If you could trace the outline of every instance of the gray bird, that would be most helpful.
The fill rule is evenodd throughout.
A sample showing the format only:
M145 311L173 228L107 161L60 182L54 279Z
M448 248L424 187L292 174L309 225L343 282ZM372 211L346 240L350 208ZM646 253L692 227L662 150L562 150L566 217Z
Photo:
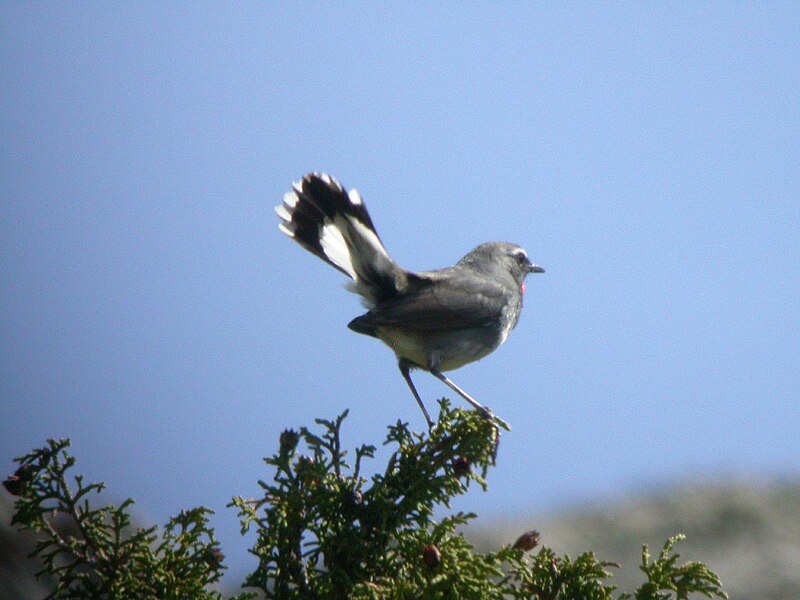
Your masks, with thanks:
M526 275L545 271L530 261L524 249L511 243L491 242L479 245L451 267L433 271L413 272L403 269L390 258L356 189L348 190L327 174L310 173L297 182L275 209L281 220L279 229L306 249L351 278L348 289L360 295L368 312L352 320L347 327L357 332L378 338L394 351L399 361L399 369L431 428L433 423L411 379L410 371L416 368L429 371L486 416L508 426L443 374L486 356L502 344L519 320Z

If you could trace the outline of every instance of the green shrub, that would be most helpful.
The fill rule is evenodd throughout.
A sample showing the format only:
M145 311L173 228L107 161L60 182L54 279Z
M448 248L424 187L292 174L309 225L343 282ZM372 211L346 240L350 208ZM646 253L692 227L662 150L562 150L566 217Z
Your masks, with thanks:
M331 421L317 420L315 429L286 430L280 436L278 452L265 460L271 471L271 482L260 481L264 496L254 499L234 498L231 505L239 511L243 533L253 529L258 536L252 551L259 559L258 568L246 578L239 599L258 597L285 599L421 599L448 598L570 600L638 599L642 600L686 599L693 593L726 598L716 575L700 562L679 563L672 546L683 536L671 537L654 560L644 546L641 569L647 581L631 594L617 594L610 580L615 563L599 561L591 551L577 557L557 556L548 547L540 547L536 531L525 532L513 543L486 554L475 552L459 529L476 515L459 512L435 521L434 510L476 485L486 489L485 473L494 463L499 437L498 425L471 411L453 409L442 399L439 420L430 433L415 433L401 422L389 427L385 444L393 449L384 469L368 478L361 473L364 461L374 459L375 446L362 445L350 453L341 447L340 430L348 412ZM128 510L133 500L94 509L88 499L102 490L103 484L86 484L81 476L67 477L75 461L67 451L70 442L49 440L48 445L17 459L20 467L3 485L18 498L13 523L42 534L32 558L42 562L42 571L56 575L59 585L48 598L168 599L221 598L221 592L211 589L221 576L223 557L207 519L211 511L202 507L182 512L163 528L132 528Z

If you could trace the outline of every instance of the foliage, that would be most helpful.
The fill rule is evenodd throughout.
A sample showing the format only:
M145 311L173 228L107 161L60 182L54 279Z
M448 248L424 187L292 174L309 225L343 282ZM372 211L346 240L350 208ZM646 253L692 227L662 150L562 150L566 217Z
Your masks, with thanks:
M50 440L47 445L17 459L21 467L4 484L9 492L19 497L12 523L42 533L33 555L43 562L41 573L52 573L57 581L57 588L46 598L55 600L98 598L131 599L154 598L172 599L199 598L222 598L218 592L208 590L208 586L220 579L222 557L207 516L213 512L205 508L186 510L169 520L162 533L157 533L157 527L132 529L129 509L134 502L129 498L116 507L112 505L92 508L88 499L105 488L101 483L85 483L82 475L76 475L71 483L66 474L76 461L67 451L69 440Z
M691 561L681 565L676 565L679 555L673 552L673 546L686 537L680 534L670 538L665 544L660 553L658 559L651 561L648 547L643 545L641 570L647 575L647 582L639 587L635 595L636 600L669 600L673 595L679 600L688 598L692 592L698 592L710 597L717 595L722 596L719 578L702 563Z
M499 441L498 425L475 412L453 409L442 399L439 420L429 433L415 433L401 422L389 427L385 444L392 449L385 468L366 478L365 463L375 457L376 447L362 444L350 454L342 446L340 433L347 411L333 421L317 420L317 429L286 430L281 434L277 453L265 459L272 475L270 483L259 481L264 496L257 499L234 498L231 504L239 511L243 534L254 529L257 538L251 551L260 561L243 585L258 592L238 595L238 599L260 596L282 599L408 599L461 598L561 600L652 600L685 599L694 593L725 598L717 577L700 562L679 563L673 546L682 536L671 537L655 560L644 546L641 569L647 580L632 594L617 595L609 580L614 563L599 561L591 551L572 559L540 546L537 531L524 532L516 542L486 554L475 552L460 530L476 515L458 512L437 520L433 512L474 485L486 489L486 471L493 465ZM80 476L74 477L75 489L69 488L66 472L75 462L66 451L69 442L49 440L49 445L18 459L21 467L4 485L19 498L14 522L44 534L34 554L44 562L43 572L55 573L60 584L49 598L222 598L219 592L210 590L220 577L222 556L207 520L211 511L203 508L184 511L162 530L130 528L129 499L116 507L91 508L86 497L102 490L102 484L85 484ZM74 525L74 532L66 536L54 522L66 516Z

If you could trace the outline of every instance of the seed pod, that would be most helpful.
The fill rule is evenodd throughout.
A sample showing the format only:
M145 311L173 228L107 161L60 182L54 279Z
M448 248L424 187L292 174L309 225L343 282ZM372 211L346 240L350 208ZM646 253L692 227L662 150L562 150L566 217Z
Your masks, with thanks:
M353 508L357 508L363 504L363 495L361 491L352 489L345 490L344 501L345 507Z
M513 546L513 548L522 550L526 552L537 546L540 538L539 532L535 530L531 530L522 534L516 541Z
M280 435L279 441L281 454L287 454L294 451L299 441L299 434L295 431L291 429L285 429Z
M211 568L216 569L220 567L224 559L224 554L217 548L213 547L209 547L206 551L204 557L205 561Z
M33 479L35 468L32 464L23 464L16 470L17 471L2 482L8 493L14 496L20 496L24 491Z
M470 473L470 462L468 458L462 456L453 460L452 465L454 474L458 477L463 477Z
M441 560L441 554L440 550L436 546L432 544L427 544L423 549L423 562L430 568L436 568L440 564Z

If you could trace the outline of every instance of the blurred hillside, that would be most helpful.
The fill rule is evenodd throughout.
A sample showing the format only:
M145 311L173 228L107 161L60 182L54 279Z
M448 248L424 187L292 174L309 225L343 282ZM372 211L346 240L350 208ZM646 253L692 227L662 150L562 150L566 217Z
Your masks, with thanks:
M42 567L39 563L28 559L27 556L34 550L36 538L31 532L21 532L10 525L13 514L14 498L0 486L0 600L23 600L44 598L53 588L55 582L47 576L37 579L34 574Z
M575 508L543 518L535 515L527 519L512 519L490 523L477 519L475 528L466 534L481 551L514 541L525 530L536 529L541 532L541 543L573 557L592 548L600 559L621 562L622 568L614 571L613 581L621 590L631 591L644 580L639 567L641 544L649 544L651 554L657 554L668 537L683 532L689 538L676 547L683 560L697 560L705 563L721 577L723 588L733 600L798 600L800 596L800 481L795 480L754 484L741 482L688 482L654 491L623 497L616 501Z
M521 532L534 528L541 532L541 542L573 557L591 547L600 559L621 562L623 567L615 572L614 581L622 590L633 590L642 580L638 568L641 545L647 543L655 555L669 535L684 533L689 539L676 547L683 560L701 560L721 576L724 588L733 600L797 600L800 596L800 480L753 484L739 482L687 483L566 511L553 515L489 522L480 518L466 536L481 550L489 550L514 541ZM25 600L45 597L48 587L47 581L36 581L34 575L38 566L26 558L33 548L34 538L28 533L19 533L9 526L14 500L3 489L0 493L0 600Z

